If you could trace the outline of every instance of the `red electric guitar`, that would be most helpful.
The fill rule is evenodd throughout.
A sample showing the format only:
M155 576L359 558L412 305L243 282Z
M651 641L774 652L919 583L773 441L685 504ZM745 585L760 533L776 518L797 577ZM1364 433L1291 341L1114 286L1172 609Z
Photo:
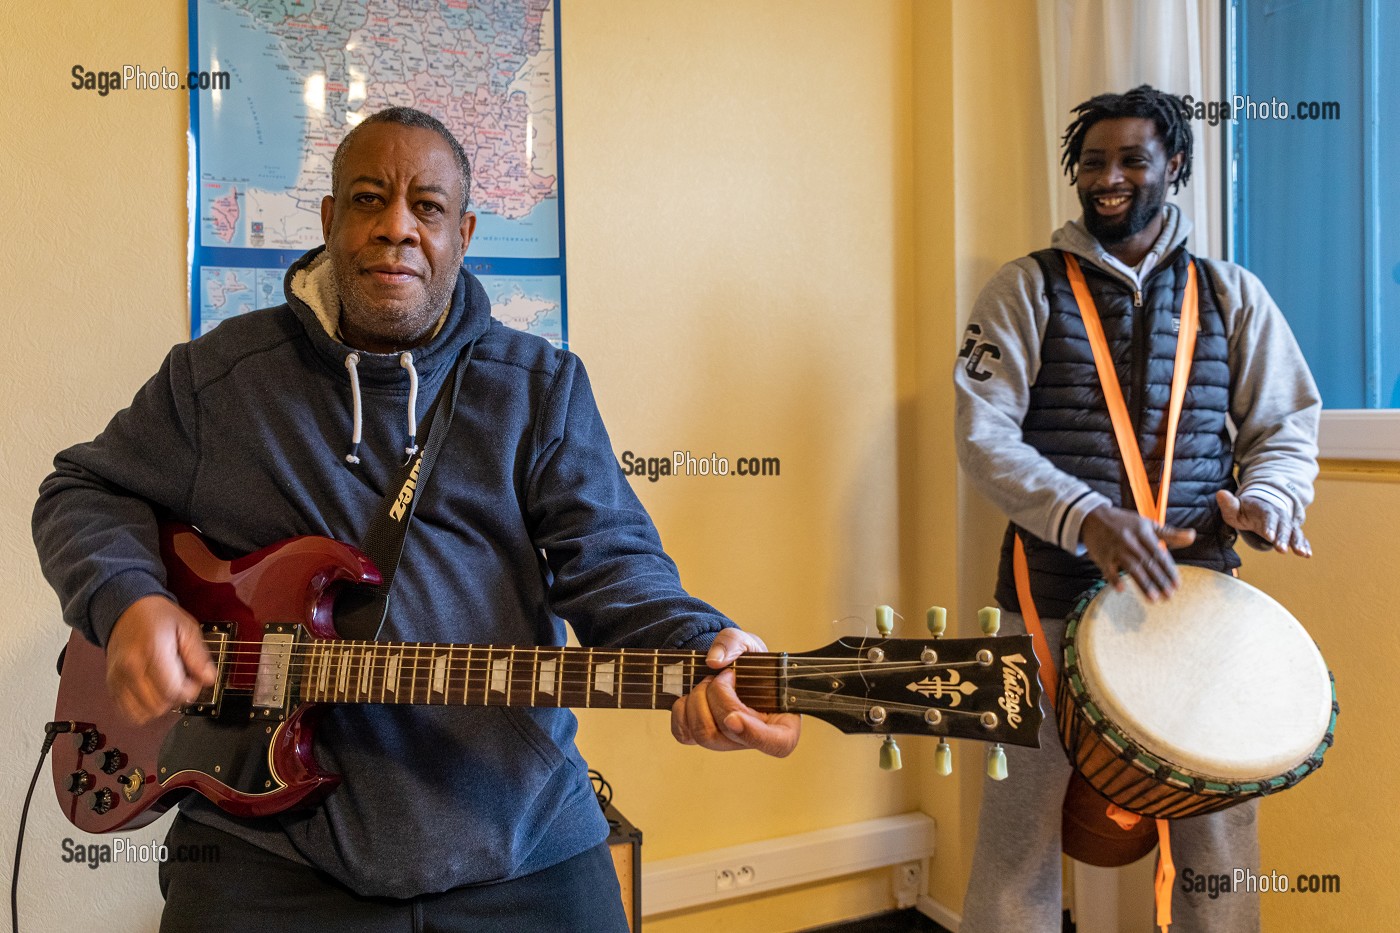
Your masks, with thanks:
M312 757L314 723L329 703L398 703L666 709L711 672L700 652L672 650L614 650L525 645L463 645L339 640L333 625L334 596L343 585L379 583L379 574L367 558L350 546L321 537L295 537L230 562L214 557L196 530L173 524L162 528L161 543L170 592L202 623L217 679L196 701L140 726L123 717L106 691L106 654L74 632L66 649L55 719L76 723L73 735L60 737L53 747L52 777L60 806L75 827L97 834L151 823L186 791L195 790L236 816L263 816L311 802L334 789L340 778L319 768ZM1035 746L1040 724L1038 666L1028 636L919 640L845 637L816 652L744 654L735 663L737 693L755 711L805 713L826 720L847 733L916 734Z

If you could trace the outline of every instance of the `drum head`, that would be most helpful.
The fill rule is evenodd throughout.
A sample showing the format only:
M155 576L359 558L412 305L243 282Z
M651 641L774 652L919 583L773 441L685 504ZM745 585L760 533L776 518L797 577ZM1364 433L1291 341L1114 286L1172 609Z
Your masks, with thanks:
M1271 597L1233 577L1200 568L1181 566L1182 586L1165 604L1148 604L1131 584L1121 592L1105 587L1083 613L1076 642L1087 695L1120 731L1155 756L1194 776L1239 782L1266 780L1296 767L1312 755L1328 730L1333 695L1325 662L1302 626Z

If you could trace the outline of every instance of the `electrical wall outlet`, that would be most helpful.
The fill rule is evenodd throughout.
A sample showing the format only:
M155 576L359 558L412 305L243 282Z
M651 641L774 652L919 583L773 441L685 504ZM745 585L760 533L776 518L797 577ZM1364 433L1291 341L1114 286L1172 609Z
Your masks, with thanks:
M916 906L924 888L924 863L919 860L898 864L892 868L892 888L897 907L903 909Z
M753 865L747 864L738 864L717 869L715 877L715 891L728 891L738 888L750 887L754 884L757 877L757 873Z

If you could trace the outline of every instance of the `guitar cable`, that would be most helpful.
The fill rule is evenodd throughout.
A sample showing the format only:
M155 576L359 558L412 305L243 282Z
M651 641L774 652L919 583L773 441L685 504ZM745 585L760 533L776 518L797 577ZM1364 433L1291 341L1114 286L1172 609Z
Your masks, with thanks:
M589 773L594 792L601 809L606 811L611 802L613 790L609 782L605 779L600 771L590 768Z
M38 761L23 805L16 843L16 848L13 866L11 893L12 933L18 933L18 917L17 892L20 870L20 862L25 831L30 804L45 761L58 735L77 731L79 723L71 721L50 722L45 725L45 735Z

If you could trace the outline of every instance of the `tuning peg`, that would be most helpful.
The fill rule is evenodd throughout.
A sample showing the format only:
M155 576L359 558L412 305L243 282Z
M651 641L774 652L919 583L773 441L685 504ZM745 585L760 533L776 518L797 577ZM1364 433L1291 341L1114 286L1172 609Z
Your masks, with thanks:
M998 781L1006 780L1008 774L1007 762L1003 747L999 744L995 744L988 750L987 761L987 776L993 780Z
M941 776L949 776L952 772L952 750L946 739L940 739L936 749L934 759L935 773Z
M876 627L881 636L888 637L893 633L893 622L894 612L891 606L885 605L880 605L875 608L876 623Z
M1000 609L993 607L986 607L978 611L978 615L981 628L985 635L993 636L998 633L1000 626Z
M935 606L928 609L926 615L927 626L934 638L942 638L946 632L947 624L947 611L945 607Z
M882 770L891 771L901 770L902 762L900 749L892 736L886 736L880 750L879 766Z

